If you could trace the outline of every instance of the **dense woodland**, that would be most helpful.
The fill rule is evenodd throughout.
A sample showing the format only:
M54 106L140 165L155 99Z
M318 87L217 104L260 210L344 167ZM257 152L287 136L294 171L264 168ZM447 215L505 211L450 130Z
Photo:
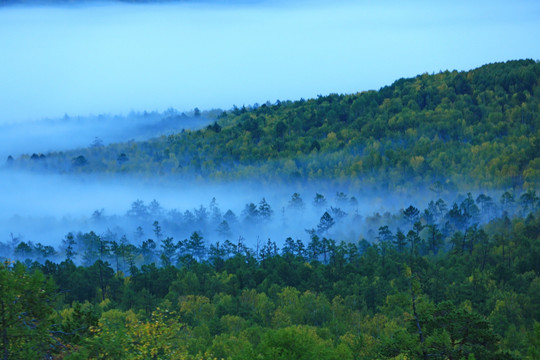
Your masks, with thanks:
M509 216L506 212L480 227L476 221L486 210L482 197L475 201L469 197L447 209L443 201L432 202L422 211L410 205L398 214L403 227L393 231L386 225L379 227L375 241L341 242L323 236L333 219L325 213L318 228L311 233L309 242L288 238L280 249L271 239L259 249L249 248L239 241L207 246L196 231L187 240L175 242L172 238L143 242L140 247L93 233L67 234L59 252L64 259L56 262L50 261L57 249L18 243L15 250L22 262L5 262L0 268L0 309L2 325L2 347L4 359L54 358L65 359L362 359L537 359L540 354L540 218L538 197L532 204L522 201L521 216ZM33 260L40 251L42 263ZM73 259L83 259L79 266Z
M378 189L392 194L425 189L434 196L425 207L412 204L397 211L360 216L357 197L343 193L293 193L282 210L264 198L246 204L242 212L221 209L215 201L195 209L165 210L156 202L135 201L124 217L110 216L98 209L92 216L94 231L70 231L57 247L37 239L27 240L11 233L10 240L0 239L0 356L4 359L452 359L540 359L540 200L536 192L540 181L540 62L525 60L488 65L468 72L444 72L400 80L378 91L243 107L224 112L204 129L177 133L149 140L108 145L94 144L84 149L9 157L5 171L55 172L64 175L162 177L167 179L250 180L280 185L325 181L347 185L345 189ZM302 236L272 237L271 227L284 227L284 218L293 224L307 212L317 214ZM247 242L256 233L260 242ZM108 226L114 220L125 228Z
M182 132L143 142L132 142L47 154L28 154L9 162L15 168L44 169L66 173L125 173L152 176L156 174L218 180L254 179L267 182L329 179L359 187L371 186L381 190L410 191L411 186L439 184L444 189L468 191L479 188L503 189L514 188L538 188L540 176L540 85L540 64L532 60L522 60L487 65L467 72L447 71L432 75L425 74L409 79L401 79L383 89L350 95L328 95L309 100L287 101L237 108L221 114L216 122L203 130Z

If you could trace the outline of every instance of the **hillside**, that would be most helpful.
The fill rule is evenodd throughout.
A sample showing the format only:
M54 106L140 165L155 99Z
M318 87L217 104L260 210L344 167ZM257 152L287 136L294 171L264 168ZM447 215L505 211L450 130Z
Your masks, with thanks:
M379 90L349 95L330 95L308 100L287 101L214 112L143 114L133 130L176 131L188 123L199 128L147 140L106 145L99 137L87 148L9 157L0 180L4 217L0 213L0 310L2 359L226 359L237 360L266 359L391 360L418 359L537 360L540 356L540 200L536 192L540 179L539 62L527 60L488 65L466 72L446 72L400 80ZM140 196L123 215L114 205L133 195ZM84 203L99 204L91 216L80 216ZM416 186L428 186L437 196L427 199L425 188L413 195ZM167 201L163 206L155 199L146 204L143 199L157 194ZM109 117L120 132L126 119ZM50 235L53 228L66 229L61 238ZM183 181L208 178L217 182Z
M449 189L488 188L537 188L540 181L540 64L531 59L486 65L467 72L447 71L432 75L424 74L410 79L400 79L378 91L370 91L347 95L332 94L308 100L286 101L233 109L220 115L216 123L200 131L187 131L147 141L116 144L104 147L92 147L59 153L44 154L38 162L29 154L18 157L11 165L19 168L44 169L66 173L130 173L144 175L154 174L222 180L252 179L268 181L287 181L325 179L351 182L355 185L373 185L380 189L399 190L414 185L436 186Z

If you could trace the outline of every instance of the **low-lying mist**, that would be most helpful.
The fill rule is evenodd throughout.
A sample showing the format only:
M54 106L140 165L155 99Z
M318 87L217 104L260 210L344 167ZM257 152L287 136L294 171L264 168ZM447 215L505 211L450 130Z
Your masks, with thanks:
M21 243L54 247L57 252L51 259L60 260L64 258L65 238L70 234L84 238L84 234L92 233L107 239L129 243L140 249L149 238L156 244L157 252L165 239L180 241L188 239L195 232L202 236L205 246L228 241L234 244L240 244L257 251L270 240L281 248L289 237L307 244L313 235L356 244L364 239L371 243L379 240L381 226L388 225L393 233L399 229L406 233L412 226L404 216L404 209L412 205L419 210L418 218L425 216L424 209L430 209L432 222L438 212L436 223L442 228L453 203L462 207L471 203L477 207L474 222L482 223L509 210L500 204L501 193L493 193L482 195L444 194L442 203L433 204L440 196L429 190L403 195L388 193L361 192L357 189L320 183L275 186L256 184L251 182L219 183L158 178L144 180L127 177L102 177L94 175L66 176L4 171L0 175L0 195L3 205L0 211L0 240L3 257L18 257L14 248Z
M125 116L117 115L116 116L103 114L98 116L72 117L66 114L63 118L55 119L45 119L37 121L0 123L0 159L4 160L9 156L17 157L22 154L39 154L54 151L59 151L90 146L97 146L120 142L146 140L150 138L179 132L185 129L196 130L205 126L215 120L215 116L222 111L216 110L200 112L198 109L187 114L171 108L163 112L153 112L131 113Z
M396 197L391 199L385 194L371 194L360 197L357 193L346 194L348 201L336 198L336 193L342 191L325 184L313 184L297 187L261 185L248 182L221 183L167 179L161 178L143 180L130 177L102 177L95 175L66 176L8 171L2 171L0 179L0 195L3 203L0 214L3 241L12 233L25 239L50 245L57 245L66 233L93 230L99 233L108 229L121 228L120 232L130 237L139 225L148 231L155 220L167 222L162 231L168 236L184 236L190 232L198 230L205 232L209 241L213 239L217 225L215 209L223 216L229 209L237 216L239 226L243 223L245 205L253 203L257 208L264 197L271 207L272 215L262 227L258 223L256 234L252 228L246 234L241 226L231 236L235 238L242 235L252 242L258 237L266 239L270 238L279 242L289 236L305 236L305 230L316 227L322 214L332 206L341 208L348 214L347 219L352 220L356 215L365 216L376 211L396 211L410 200ZM185 232L178 232L178 224L182 222L177 215L200 210L202 205L206 209L208 221L214 217L214 223L198 224ZM148 206L155 200L160 204L157 210L132 217L126 215L138 199ZM293 193L298 193L306 206L293 211L289 205ZM325 196L326 204L316 208L311 204L317 192ZM359 229L351 226L351 231L357 234L351 238L356 238ZM215 197L214 210L210 205ZM349 201L354 196L356 200Z

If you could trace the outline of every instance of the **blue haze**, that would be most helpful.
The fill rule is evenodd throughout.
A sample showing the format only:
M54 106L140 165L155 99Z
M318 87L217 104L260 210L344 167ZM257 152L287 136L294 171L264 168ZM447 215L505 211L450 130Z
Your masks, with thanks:
M466 70L488 63L523 58L540 59L540 1L457 1L447 2L423 1L262 1L208 1L134 5L114 2L73 6L0 6L0 163L8 156L88 145L97 135L107 142L124 140L128 128L130 139L135 125L119 120L114 116L146 111L164 111L171 107L180 110L222 108L291 99L309 98L330 93L347 93L380 88L399 78L449 69ZM19 235L26 241L57 244L68 231L87 231L95 227L90 215L103 207L107 217L122 216L136 198L149 202L155 198L167 208L190 209L209 202L214 195L224 210L231 207L239 216L246 202L258 202L264 195L274 208L277 222L281 210L296 189L263 189L242 184L222 185L140 183L132 179L103 179L0 171L0 242ZM359 197L362 215L398 209L414 200L388 201L389 194L375 194L370 198L362 198L357 188L349 192ZM297 227L298 235L307 236L303 228L316 226L321 214L307 214ZM276 233L265 235L282 242L285 235L295 235L276 222ZM92 123L91 119L100 119L99 114L108 114L109 123ZM306 201L310 200L319 187L301 193ZM351 238L358 238L362 229L356 229ZM124 229L131 236L135 226ZM325 192L330 197L340 188Z
M132 111L162 111L170 107L181 110L223 108L288 99L308 98L331 93L348 93L379 88L399 78L449 69L466 70L488 63L521 58L540 59L540 1L463 1L442 2L422 1L346 1L258 1L224 2L214 1L149 4L138 5L112 2L74 6L0 7L0 123L63 117L66 113L72 116L85 116L93 114L126 114Z

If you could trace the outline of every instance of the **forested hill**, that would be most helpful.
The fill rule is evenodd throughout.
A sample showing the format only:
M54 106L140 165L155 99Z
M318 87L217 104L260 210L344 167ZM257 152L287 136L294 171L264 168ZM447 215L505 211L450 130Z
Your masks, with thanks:
M437 185L450 188L482 187L491 188L536 188L540 181L540 63L530 60L520 60L486 65L467 72L447 71L432 75L424 74L408 79L400 79L378 91L370 91L347 95L332 94L308 100L286 101L233 109L222 114L214 124L200 131L188 131L144 142L117 144L104 147L94 147L36 157L25 155L8 162L12 167L39 168L70 173L95 172L177 175L230 180L248 178L271 180L297 180L327 179L351 181L355 184L375 185L384 189L402 189L410 185Z

